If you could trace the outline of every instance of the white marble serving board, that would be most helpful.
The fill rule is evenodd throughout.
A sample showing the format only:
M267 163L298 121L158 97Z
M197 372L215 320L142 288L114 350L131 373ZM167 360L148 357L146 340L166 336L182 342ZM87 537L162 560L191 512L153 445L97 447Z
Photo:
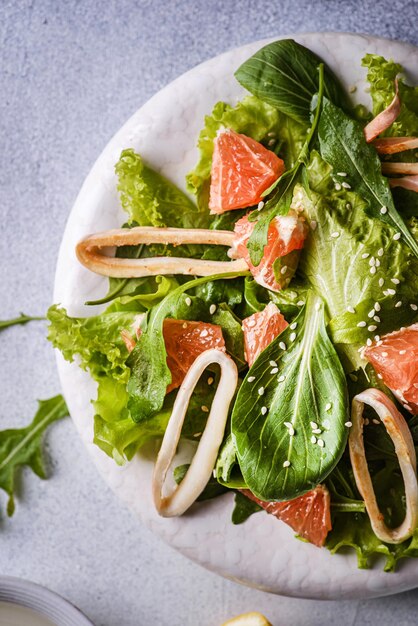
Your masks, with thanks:
M354 553L333 555L327 551L296 540L291 529L271 516L259 513L240 526L233 526L230 520L234 497L229 494L205 504L195 506L192 513L176 519L163 519L156 514L151 497L152 456L140 453L127 466L119 467L92 443L93 415L91 399L95 397L95 383L74 364L68 364L58 355L58 367L64 394L75 424L100 473L119 498L154 532L172 546L201 565L226 577L274 593L317 599L366 598L398 592L418 586L418 560L405 561L396 574L384 574L380 562L371 570L358 570ZM232 75L236 68L269 40L252 43L205 62L180 77L158 93L130 118L102 152L85 181L69 217L58 258L53 302L64 304L71 315L88 316L99 310L85 307L84 302L105 295L108 281L89 272L77 263L74 251L77 241L88 233L121 226L125 216L119 206L114 168L122 149L132 147L151 165L184 189L184 177L197 161L196 141L205 116L219 99L234 104L245 94ZM414 80L418 82L418 49L407 44L366 36L338 33L314 33L292 36L321 56L340 77L347 87L357 87L354 100L368 102L364 89L365 70L359 62L366 52L380 53L403 64Z

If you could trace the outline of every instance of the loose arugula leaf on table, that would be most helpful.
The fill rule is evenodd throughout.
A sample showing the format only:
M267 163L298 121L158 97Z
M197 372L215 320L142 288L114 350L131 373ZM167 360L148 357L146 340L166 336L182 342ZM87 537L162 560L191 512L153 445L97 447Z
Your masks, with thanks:
M245 522L249 517L255 513L264 510L258 504L238 491L235 495L235 499L234 508L232 514L231 520L234 525L237 525Z
M163 405L167 386L171 381L171 375L166 363L166 353L162 329L165 318L170 316L183 298L184 292L204 284L209 281L225 280L242 276L247 276L249 272L232 273L199 278L188 282L173 291L151 311L146 325L134 349L127 360L131 373L127 386L129 397L128 405L133 421L139 422L149 419L159 411Z
M26 427L18 429L9 429L0 431L0 486L9 496L7 507L7 512L9 516L13 515L15 509L14 496L16 471L23 466L29 466L34 473L43 479L47 478L43 462L41 445L43 436L48 426L69 414L64 400L61 394L47 400L41 400L36 414L32 422Z
M318 90L317 69L322 60L310 50L291 39L284 39L267 45L258 51L240 66L234 74L239 83L261 100L269 104L293 119L301 123L310 123L310 108L312 97ZM345 92L335 75L325 65L324 76L324 93L331 100L343 108L348 106Z
M0 332L5 329L15 325L23 325L29 322L34 321L41 320L45 320L46 318L42 316L29 316L23 313L21 313L18 317L7 320L0 320Z
M295 320L296 329L286 328L261 354L251 368L239 391L232 415L231 429L243 478L250 490L261 500L284 500L291 499L313 488L329 474L338 461L345 447L347 439L347 410L348 402L345 376L334 348L326 333L324 305L319 297L310 292L305 306ZM315 436L325 445L311 444L313 422L321 432ZM294 437L289 432L290 428L294 429Z
M321 156L332 166L335 173L342 172L347 174L344 182L350 185L367 203L367 211L369 215L389 224L399 232L414 254L418 257L418 243L414 238L404 221L396 209L387 179L382 176L380 160L374 147L366 142L361 124L352 119L330 101L324 97L318 129Z

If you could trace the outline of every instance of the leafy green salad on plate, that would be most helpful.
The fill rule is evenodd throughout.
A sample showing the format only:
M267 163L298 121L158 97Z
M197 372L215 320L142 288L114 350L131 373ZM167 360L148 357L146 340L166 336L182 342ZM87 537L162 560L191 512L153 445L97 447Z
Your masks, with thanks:
M234 492L233 524L245 523L249 516L269 514L288 524L299 538L335 553L346 546L356 550L359 568L371 567L377 554L385 557L385 571L393 571L401 558L418 556L418 489L416 459L418 433L418 87L411 86L398 63L370 53L363 58L373 109L352 105L349 94L326 64L308 49L290 39L269 43L236 69L235 78L248 93L235 105L219 101L205 118L198 140L199 160L186 177L186 194L130 149L124 149L115 167L121 204L128 217L120 229L91 234L77 244L77 258L88 270L110 278L107 296L85 305L102 305L101 313L83 318L70 317L59 304L49 308L49 339L68 361L76 360L98 383L94 401L94 443L119 465L129 462L150 440L159 444L151 488L156 509L164 517L183 515L196 502ZM176 449L183 440L193 442L194 454L187 465L176 460Z

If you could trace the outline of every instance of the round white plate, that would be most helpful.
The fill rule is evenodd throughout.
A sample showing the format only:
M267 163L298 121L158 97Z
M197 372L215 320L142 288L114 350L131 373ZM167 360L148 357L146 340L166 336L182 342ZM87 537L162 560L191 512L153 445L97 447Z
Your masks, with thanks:
M93 415L91 401L96 391L92 380L74 364L65 363L58 355L58 366L65 397L75 424L100 473L118 496L137 514L141 521L172 546L203 566L234 580L279 594L315 598L365 598L397 592L418 586L418 560L405 561L396 574L384 574L380 562L371 570L357 570L355 554L335 555L294 539L292 530L272 516L260 513L239 526L232 525L230 518L234 500L230 494L194 508L193 512L178 519L162 519L154 511L150 490L153 461L143 453L121 469L92 443ZM63 304L71 315L87 316L97 312L82 304L106 294L107 280L87 271L75 259L74 248L78 240L89 233L120 226L125 218L118 201L114 166L123 148L132 147L151 165L184 189L184 176L196 163L198 153L195 147L204 117L219 99L233 104L245 94L232 75L240 64L270 40L256 42L228 52L196 67L167 86L135 113L109 143L93 167L82 188L70 215L60 250L56 274L54 302ZM360 62L365 52L380 53L403 64L414 80L418 81L418 48L401 43L367 36L338 33L299 34L294 38L320 55L340 77L347 87L357 87L354 99L364 101L365 71Z

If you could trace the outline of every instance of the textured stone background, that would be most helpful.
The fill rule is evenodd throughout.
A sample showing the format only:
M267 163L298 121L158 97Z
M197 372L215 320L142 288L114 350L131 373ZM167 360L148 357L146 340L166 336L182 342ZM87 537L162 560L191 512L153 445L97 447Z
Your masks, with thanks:
M345 1L181 0L98 1L56 0L0 1L0 310L0 319L22 311L42 314L50 304L55 262L66 219L83 180L104 144L130 115L155 92L179 74L219 52L259 38L298 31L332 30L365 32L417 43L418 1ZM44 483L25 470L19 482L17 511L12 521L4 517L5 498L0 497L0 573L23 577L43 583L76 603L99 626L207 626L216 626L231 615L250 609L264 611L276 626L324 625L338 622L342 625L404 625L415 623L418 607L418 592L371 601L341 603L305 601L275 597L238 586L206 572L168 548L137 523L106 488L84 450L69 419L53 427L46 440L47 464L51 479ZM35 412L35 398L48 397L60 391L53 354L46 342L43 323L10 330L1 335L0 358L1 428L26 423Z

